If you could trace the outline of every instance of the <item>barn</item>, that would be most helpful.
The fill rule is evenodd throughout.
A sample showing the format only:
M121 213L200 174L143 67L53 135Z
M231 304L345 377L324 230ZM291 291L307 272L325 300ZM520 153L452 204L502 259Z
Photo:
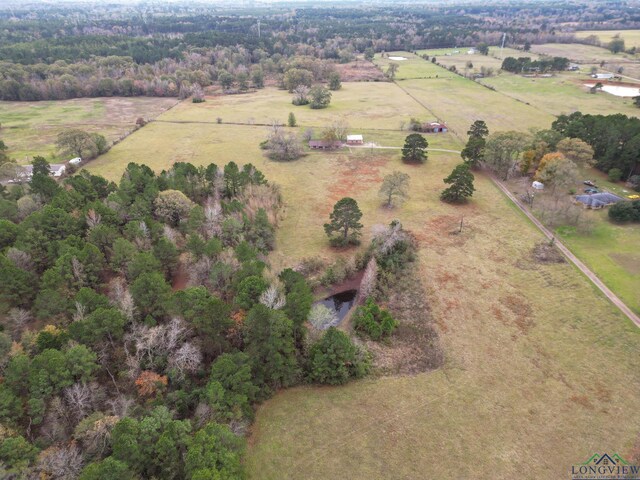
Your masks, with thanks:
M339 149L343 144L339 141L317 140L312 140L308 142L308 146L312 149L328 150L333 149Z
M449 130L446 124L439 122L432 122L424 124L422 130L427 133L445 133Z

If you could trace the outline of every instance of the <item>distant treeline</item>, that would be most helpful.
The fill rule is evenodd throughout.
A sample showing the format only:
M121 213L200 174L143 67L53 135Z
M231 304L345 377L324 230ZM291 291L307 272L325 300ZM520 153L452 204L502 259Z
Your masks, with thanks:
M527 57L513 58L515 57L506 57L503 61L501 68L506 71L514 73L533 72L545 72L566 70L569 66L569 59L562 57L556 57L542 58L538 60L533 60Z

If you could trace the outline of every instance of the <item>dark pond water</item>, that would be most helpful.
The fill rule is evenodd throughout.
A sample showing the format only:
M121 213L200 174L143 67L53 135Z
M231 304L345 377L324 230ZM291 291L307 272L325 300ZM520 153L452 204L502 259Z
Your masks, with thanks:
M325 305L328 308L335 311L340 322L343 319L354 304L357 296L357 290L353 289L337 293L316 303Z

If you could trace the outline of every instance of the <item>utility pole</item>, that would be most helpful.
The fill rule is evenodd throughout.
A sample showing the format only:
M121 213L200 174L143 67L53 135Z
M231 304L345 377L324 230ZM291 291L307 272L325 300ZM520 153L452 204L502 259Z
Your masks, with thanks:
M463 218L465 217L461 216L460 226L459 229L459 233L463 232L462 231L463 225Z
M261 38L261 29L260 20L258 19L257 23L258 37Z
M506 39L506 33L503 33L502 43L501 46L500 55L500 59L503 59L503 51Z

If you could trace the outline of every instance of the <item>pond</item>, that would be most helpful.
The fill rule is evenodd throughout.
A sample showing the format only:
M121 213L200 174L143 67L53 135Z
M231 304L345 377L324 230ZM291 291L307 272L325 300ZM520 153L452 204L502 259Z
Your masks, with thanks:
M356 288L335 294L315 303L320 304L325 306L336 313L339 321L342 321L356 301L357 292Z

